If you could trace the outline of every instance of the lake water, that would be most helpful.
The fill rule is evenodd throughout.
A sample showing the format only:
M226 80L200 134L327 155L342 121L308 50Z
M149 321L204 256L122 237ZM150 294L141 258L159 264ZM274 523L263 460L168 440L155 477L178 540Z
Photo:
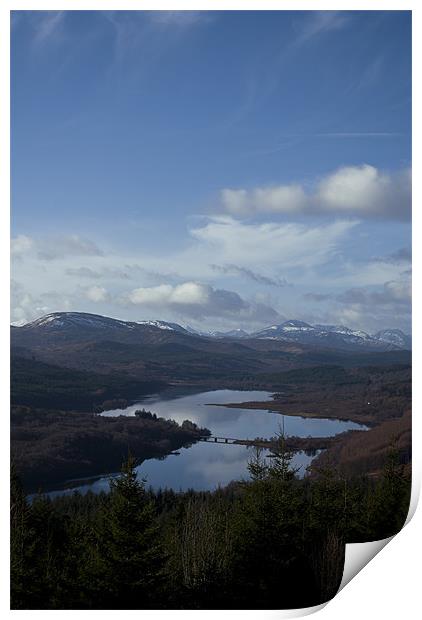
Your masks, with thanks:
M365 427L352 422L328 419L312 419L282 415L269 411L215 406L209 403L228 403L252 401L271 401L272 392L263 391L215 390L181 396L174 392L153 396L123 410L104 411L103 416L133 415L137 409L144 408L151 411L160 417L169 418L181 423L187 418L202 427L208 427L213 435L241 439L268 438L274 436L283 424L286 435L322 437L335 435L349 429L365 429ZM153 459L148 460L138 467L138 475L146 480L146 484L156 489L160 488L210 490L223 486L231 481L248 477L247 463L252 451L244 446L200 442L189 448L180 448L180 455L170 455L163 460ZM80 492L108 490L110 476L72 483L65 488L51 492L50 496L73 492L76 488ZM312 458L302 452L296 454L292 462L294 466L301 468L298 475L304 475Z

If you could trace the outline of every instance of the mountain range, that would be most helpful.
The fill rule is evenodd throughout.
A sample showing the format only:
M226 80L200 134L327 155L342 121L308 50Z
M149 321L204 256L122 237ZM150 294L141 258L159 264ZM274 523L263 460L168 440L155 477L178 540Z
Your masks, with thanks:
M192 338L200 338L224 340L268 340L334 349L361 351L386 351L402 349L411 350L411 337L398 329L385 329L371 335L364 331L351 329L341 325L310 324L300 320L290 320L250 333L240 328L227 331L200 331L188 326L186 328L176 323L157 320L125 321L88 313L76 312L56 312L19 327L12 326L12 343L24 346L52 340L59 342L82 338L106 340L110 339L128 343L159 344L166 342L192 342Z
M164 321L125 321L93 314L76 312L55 312L25 325L11 327L11 345L12 359L16 367L26 369L22 379L23 383L32 383L28 367L38 365L41 376L47 365L101 375L113 373L125 378L145 382L163 382L167 384L215 387L219 389L225 386L246 389L274 384L279 373L299 368L310 368L323 365L341 365L345 367L374 366L410 363L411 353L407 349L408 337L397 330L389 330L373 335L343 327L314 325L292 320L250 334L240 329L227 332L197 332L191 328ZM54 376L61 374L57 369Z

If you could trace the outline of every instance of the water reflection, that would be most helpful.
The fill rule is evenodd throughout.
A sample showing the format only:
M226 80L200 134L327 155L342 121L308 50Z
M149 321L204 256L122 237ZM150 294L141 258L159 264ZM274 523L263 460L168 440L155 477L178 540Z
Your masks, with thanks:
M293 416L284 416L270 411L235 408L216 407L212 404L221 404L251 401L272 401L272 392L262 391L214 390L185 396L165 397L158 395L137 403L123 410L119 409L106 412L101 415L107 416L126 415L133 416L136 410L143 407L150 410L159 416L173 419L182 424L184 419L189 419L201 426L209 428L214 435L246 439L252 439L256 437L272 437L278 430L283 418L286 434L303 437L312 436L331 436L350 429L360 429L365 427L352 422L328 419L312 419Z
M302 437L313 436L331 436L350 429L361 429L366 428L355 423L337 420L313 419L281 415L270 411L217 407L211 404L253 401L271 401L271 392L255 391L216 390L187 395L173 394L156 395L123 410L115 410L103 413L104 416L133 415L136 410L144 407L161 417L173 419L180 423L187 419L210 429L213 435L243 439L253 439L257 437L269 438L277 433L283 420L285 433ZM238 480L247 477L247 462L250 456L250 450L244 446L220 444L210 444L201 442L186 449L182 448L179 455L171 455L163 460L152 459L144 462L138 469L139 476L147 479L147 484L156 489L160 488L207 490L226 485L232 480ZM84 493L90 490L94 492L108 491L110 475L95 480L73 483L73 489L61 489L50 493L51 496L78 491ZM294 456L293 465L300 468L299 475L303 476L313 457L301 452Z

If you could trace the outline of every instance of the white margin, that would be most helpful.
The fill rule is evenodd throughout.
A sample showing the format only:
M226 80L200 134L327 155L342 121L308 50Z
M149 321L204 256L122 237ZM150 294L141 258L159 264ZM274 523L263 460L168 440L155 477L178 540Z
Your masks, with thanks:
M9 82L10 78L10 10L21 10L235 10L413 10L413 138L420 137L420 123L414 111L422 109L420 93L421 51L420 3L415 0L395 1L388 0L320 1L219 0L208 1L174 0L161 1L117 0L43 0L3 0L0 7L1 116L0 121L1 148L0 153L0 189L1 193L0 226L1 241L0 246L3 283L0 330L2 336L1 361L3 426L1 455L5 482L3 486L3 509L0 513L1 547L0 609L14 615L29 614L35 618L73 616L116 616L116 611L33 611L27 612L9 611L9 554L8 547L9 525L8 497L9 443L9 404L8 391L10 367L9 360L9 283L10 273L9 248L10 160L9 156L10 130ZM422 450L413 449L412 499L406 526L396 537L380 541L347 546L344 576L337 596L329 604L301 610L264 611L141 611L143 618L167 618L169 614L178 619L189 617L214 618L217 613L222 618L276 618L300 617L316 612L321 613L321 619L338 618L340 613L343 620L361 615L366 618L369 610L384 618L396 618L400 610L407 609L408 618L418 617L416 610L420 610L419 594L415 573L411 571L412 566L416 570L420 546L413 549L412 541L421 540L421 510L419 509L415 523L408 524L415 514L420 490ZM413 363L413 409L418 413L412 417L413 446L421 446L421 429L419 405L421 401L418 377L422 377L419 359L420 331L416 317L422 317L418 277L421 258L420 241L417 234L420 230L420 168L419 147L413 153L413 169L417 171L413 178L413 262L416 266L413 287L413 340L415 353ZM361 600L359 592L377 591L377 583L363 585L370 572L375 579L384 579L388 584L393 571L394 585L374 607L372 599ZM395 564L387 551L381 554L383 564L377 559L370 563L377 565L378 575L373 574L372 566L365 567L363 577L350 585L349 575L352 579L388 542L394 549ZM124 611L125 616L139 617L139 611ZM351 589L356 593L355 598L348 596ZM400 545L407 553L400 555ZM415 584L411 590L406 586ZM403 590L407 596L403 600Z

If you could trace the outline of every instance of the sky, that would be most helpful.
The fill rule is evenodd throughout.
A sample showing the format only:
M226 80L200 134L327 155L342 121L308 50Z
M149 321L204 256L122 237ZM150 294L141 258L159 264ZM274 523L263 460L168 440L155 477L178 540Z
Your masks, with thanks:
M411 17L410 11L13 11L11 21L12 323L22 324L54 311L85 311L128 320L163 319L207 330L241 328L251 331L289 319L344 325L373 333L386 327L411 331Z

